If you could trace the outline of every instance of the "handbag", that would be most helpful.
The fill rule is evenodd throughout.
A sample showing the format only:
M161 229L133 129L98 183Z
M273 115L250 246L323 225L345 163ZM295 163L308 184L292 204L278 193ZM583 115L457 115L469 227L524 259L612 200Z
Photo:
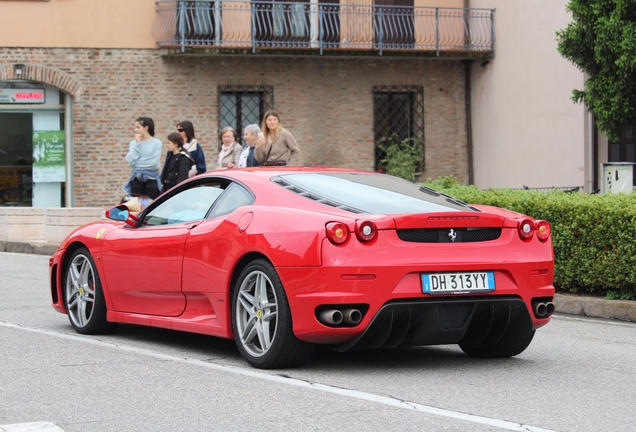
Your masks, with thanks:
M286 161L282 160L278 160L276 161L272 161L266 162L262 165L265 166L285 166L287 165Z
M287 165L286 161L282 160L270 161L268 161L273 145L273 142L271 146L270 144L270 148L266 156L265 161L262 165L263 166L285 166Z

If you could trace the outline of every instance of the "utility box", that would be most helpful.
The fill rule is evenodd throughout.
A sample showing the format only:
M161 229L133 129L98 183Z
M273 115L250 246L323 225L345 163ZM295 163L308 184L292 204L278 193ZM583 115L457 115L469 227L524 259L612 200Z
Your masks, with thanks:
M601 164L602 182L601 193L631 193L633 189L633 166L636 164L631 162L610 162Z

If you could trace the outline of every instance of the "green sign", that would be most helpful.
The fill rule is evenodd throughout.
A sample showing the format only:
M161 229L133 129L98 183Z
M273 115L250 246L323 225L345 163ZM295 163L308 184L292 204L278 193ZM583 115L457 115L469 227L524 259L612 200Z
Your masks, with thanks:
M65 145L65 131L33 131L33 182L62 182L66 181Z

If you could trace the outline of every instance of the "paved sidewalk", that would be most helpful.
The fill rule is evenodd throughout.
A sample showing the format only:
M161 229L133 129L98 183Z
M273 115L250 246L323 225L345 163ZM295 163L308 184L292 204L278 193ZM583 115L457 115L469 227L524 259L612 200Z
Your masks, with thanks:
M554 301L556 309L556 313L585 316L633 322L636 322L636 301L608 300L602 298L596 297L557 293ZM34 254L51 255L57 250L58 244L39 242L23 242L0 241L0 252L27 253Z

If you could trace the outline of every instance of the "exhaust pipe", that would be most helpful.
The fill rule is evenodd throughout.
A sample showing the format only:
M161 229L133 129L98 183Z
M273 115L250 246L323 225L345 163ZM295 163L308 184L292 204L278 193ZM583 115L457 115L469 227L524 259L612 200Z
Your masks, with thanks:
M547 302L546 305L546 316L551 316L555 311L555 306L553 302Z
M344 309L342 312L343 318L343 322L347 324L357 324L361 322L362 316L361 312L357 309Z
M547 307L545 303L539 302L534 304L533 304L535 316L539 317L537 318L542 318L546 316L547 312Z
M320 320L323 324L330 325L338 325L342 323L343 319L343 313L336 309L328 309L321 312L319 316Z

